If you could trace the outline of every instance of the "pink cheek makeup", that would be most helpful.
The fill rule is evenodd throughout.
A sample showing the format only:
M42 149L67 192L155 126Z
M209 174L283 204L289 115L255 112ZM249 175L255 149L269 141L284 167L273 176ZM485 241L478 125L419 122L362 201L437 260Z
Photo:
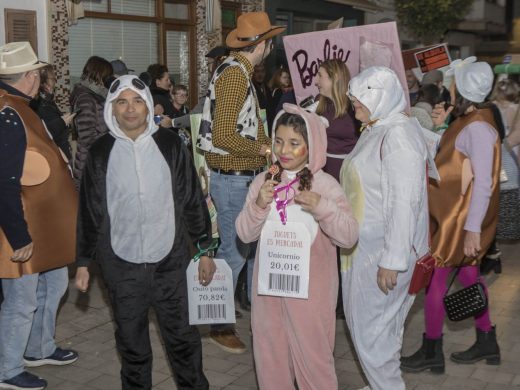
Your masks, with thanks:
M302 145L302 146L292 151L293 156L296 157L301 157L305 155L308 151L307 147L306 145Z

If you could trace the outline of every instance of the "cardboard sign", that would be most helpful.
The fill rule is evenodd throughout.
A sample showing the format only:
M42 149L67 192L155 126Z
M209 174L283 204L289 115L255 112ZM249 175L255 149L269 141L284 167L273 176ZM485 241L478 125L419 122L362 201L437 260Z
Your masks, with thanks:
M449 52L446 44L442 44L425 50L414 53L418 65L422 73L426 73L432 70L441 68L447 66L451 63Z
M285 50L297 101L300 102L311 95L315 96L319 93L315 85L319 65L325 60L337 58L346 63L352 77L359 73L361 65L367 66L374 65L390 66L398 75L408 100L408 91L397 29L395 22L375 24L351 27L284 36L283 39Z
M434 46L432 45L430 46L420 47L411 49L403 50L402 53L403 63L406 70L412 69L417 67L417 61L415 57L415 53L426 50Z
M221 259L214 259L217 268L212 281L208 286L201 285L198 280L198 262L191 261L186 272L188 288L189 320L190 325L207 324L232 323L236 323L235 313L233 283L232 273L231 269L225 260Z

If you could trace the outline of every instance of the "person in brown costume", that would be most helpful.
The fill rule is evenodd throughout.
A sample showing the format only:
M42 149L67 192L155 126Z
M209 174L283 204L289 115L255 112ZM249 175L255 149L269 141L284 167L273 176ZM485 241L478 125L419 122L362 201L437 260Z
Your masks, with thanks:
M63 365L76 361L78 357L76 352L57 347L54 339L56 315L60 300L68 286L67 264L72 263L75 256L75 232L77 208L77 198L69 168L39 117L29 106L29 101L37 94L40 83L39 69L46 64L39 62L28 42L13 42L0 47L0 137L1 141L0 162L0 276L4 298L0 311L0 389L44 389L47 385L46 381L26 371L24 367L34 367L46 364Z
M437 105L432 116L436 125L442 124L451 110L456 118L443 134L435 161L440 177L438 182L430 181L429 198L431 249L436 262L431 282L425 294L425 331L421 348L413 355L401 358L401 370L411 372L418 372L428 369L436 373L443 373L445 369L442 341L442 331L445 314L443 298L447 290L447 280L454 268L459 267L457 277L463 286L467 287L479 281L483 284L478 266L494 239L498 218L499 192L499 180L501 164L501 142L492 110L489 105L483 103L493 84L493 73L488 63L475 61L475 56L452 62L450 72L454 73L455 79L451 86L452 100L456 104L446 111L443 104ZM477 340L467 351L451 353L450 360L460 364L471 364L485 359L487 364L500 365L500 351L497 343L495 327L491 324L489 307L474 316Z

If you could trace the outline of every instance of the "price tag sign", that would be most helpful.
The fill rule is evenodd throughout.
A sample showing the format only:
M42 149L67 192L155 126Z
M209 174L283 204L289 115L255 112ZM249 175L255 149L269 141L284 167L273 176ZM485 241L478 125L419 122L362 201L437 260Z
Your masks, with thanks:
M198 280L198 262L191 261L186 272L188 288L189 320L190 325L229 323L236 323L234 300L232 271L224 259L214 259L217 268L212 281L208 286L201 285Z
M309 231L302 222L288 222L284 225L279 221L269 220L265 222L259 244L258 294L266 295L307 299L308 295L311 239Z

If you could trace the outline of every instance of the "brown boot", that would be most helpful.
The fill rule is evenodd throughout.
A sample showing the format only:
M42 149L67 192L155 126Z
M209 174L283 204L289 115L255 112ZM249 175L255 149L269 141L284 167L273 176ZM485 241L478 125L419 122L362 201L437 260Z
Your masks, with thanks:
M218 346L225 351L231 353L237 354L241 354L245 352L246 348L245 344L241 341L236 332L235 329L226 329L222 330L210 330L210 341Z

